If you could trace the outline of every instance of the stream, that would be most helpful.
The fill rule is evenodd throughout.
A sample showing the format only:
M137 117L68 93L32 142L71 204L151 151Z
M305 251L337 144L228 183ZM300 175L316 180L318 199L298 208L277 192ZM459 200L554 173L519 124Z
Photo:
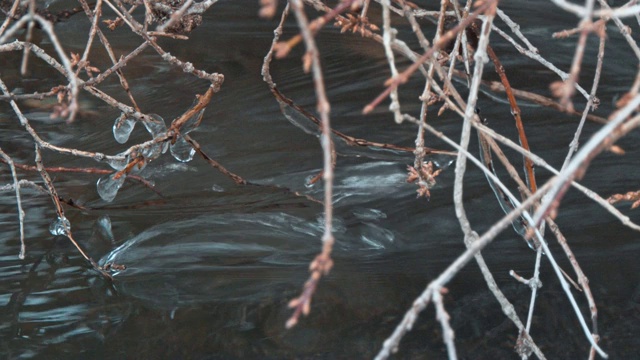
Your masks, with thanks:
M59 194L89 209L65 208L76 239L98 263L124 264L109 283L92 270L65 236L50 235L49 224L57 217L49 196L23 190L27 257L21 260L14 192L0 192L0 358L7 359L372 359L423 289L466 249L452 202L455 163L449 155L427 157L442 171L429 199L416 197L416 185L407 183L407 165L413 164L413 154L402 151L350 146L338 139L334 197L335 268L319 282L309 315L290 331L283 326L291 314L287 302L298 296L308 276L308 264L320 250L323 229L322 182L306 183L322 170L322 153L316 133L291 123L306 120L291 107L283 112L259 73L278 21L258 18L259 1L221 1L208 10L201 25L185 41L162 39L159 43L171 54L209 72L223 73L226 80L207 108L201 125L190 134L211 157L251 183L239 186L197 156L184 164L165 153L138 173L154 184L155 192L137 182L126 181L112 202L103 202L96 190L97 174L52 173ZM573 188L562 201L557 221L590 281L599 312L600 343L613 360L635 358L640 347L640 236ZM328 26L318 36L334 129L354 137L413 148L416 125L395 123L386 102L369 116L360 115L363 107L381 92L390 71L382 47L356 34L340 34L339 28ZM518 359L514 348L518 333L488 289L476 264L471 262L450 282L445 299L460 359ZM51 120L46 109L25 104L22 109L42 137L56 145L116 154L149 137L142 126L135 127L127 144L115 142L111 128L119 113L85 92L81 97L81 117L72 124ZM124 68L132 91L143 111L158 114L168 121L183 113L208 84L161 61L149 48ZM548 358L586 358L590 347L548 261L543 257L539 292L531 334ZM568 72L577 38L551 39L551 33L577 25L579 19L555 7L551 2L517 0L499 4L547 59ZM499 285L522 319L526 319L531 290L508 275L510 269L527 278L532 276L536 253L509 227L482 252ZM580 119L523 100L522 114L532 150L559 169ZM612 194L638 190L640 134L637 130L617 143L627 155L605 152L595 159L581 183L606 198ZM597 115L606 117L633 82L638 67L632 53L612 23L609 28ZM491 44L501 58L513 87L551 97L548 84L560 78L521 54L495 33ZM465 179L464 205L474 230L481 234L504 215L481 171L468 163ZM401 343L396 359L443 359L448 357L434 310L430 304ZM280 91L306 110L315 112L313 81L301 68L301 45L286 58L272 62L272 75ZM18 74L21 52L0 56L3 80L11 88L30 92L59 84L60 76L33 57L27 77ZM6 102L0 102L0 145L18 162L33 164L33 143ZM514 140L518 137L505 99L484 87L477 104L493 129ZM80 14L55 26L67 51L83 51L90 23ZM448 111L437 117L438 104L430 110L430 124L456 141L460 138L461 118ZM403 111L418 116L423 80L417 75L402 87ZM109 168L104 164L46 151L43 155L46 166ZM108 34L118 55L127 53L143 42L123 28ZM580 82L587 90L591 86L598 39L589 36ZM396 20L399 33L413 49L420 49L406 22ZM547 237L561 267L572 275L571 267L554 238ZM98 86L124 102L125 96L115 78ZM635 222L640 222L640 210L629 210L629 202L614 205ZM603 125L587 121L581 144ZM293 16L285 25L284 40L298 32ZM427 146L451 151L443 142L427 134ZM585 318L590 317L584 295L573 289ZM0 185L11 183L11 174L3 164ZM505 149L505 153L520 170L521 156ZM537 169L539 185L552 176L543 169ZM488 63L485 79L499 80ZM93 66L107 68L109 59L98 58ZM377 22L381 15L377 4L370 17ZM37 174L20 172L20 176L39 181ZM575 96L576 109L582 110L585 100ZM410 63L397 55L400 69ZM630 20L635 38L640 28ZM470 149L479 148L474 133Z

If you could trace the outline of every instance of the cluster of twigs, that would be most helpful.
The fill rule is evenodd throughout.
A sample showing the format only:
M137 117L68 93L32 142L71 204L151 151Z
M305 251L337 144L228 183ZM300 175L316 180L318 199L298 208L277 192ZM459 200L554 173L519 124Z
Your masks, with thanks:
M540 264L545 257L553 268L591 348L589 358L608 356L598 343L597 308L586 276L554 220L564 194L572 186L603 207L627 226L635 230L640 227L610 204L619 201L633 201L633 209L640 204L638 191L614 195L607 200L577 182L585 174L592 159L604 150L624 154L615 142L639 125L640 71L630 89L617 104L618 109L606 119L589 113L599 105L597 94L607 37L606 23L613 22L623 35L640 63L640 51L623 19L634 17L640 22L640 7L635 0L612 10L605 0L586 1L584 5L552 0L557 6L580 17L576 28L556 33L553 37L579 36L570 70L565 72L546 59L519 29L519 25L500 9L496 0L469 0L464 5L455 0L441 0L439 11L426 11L405 0L375 0L382 8L382 24L371 24L367 16L372 1L343 1L333 8L318 0L291 0L283 11L280 24L276 30L271 50L265 58L262 75L281 105L291 101L278 91L270 73L271 59L285 56L302 40L306 48L302 68L312 72L316 93L324 158L325 214L324 248L310 266L311 275L301 295L289 303L295 311L286 326L291 327L298 322L300 314L309 314L312 297L321 277L331 269L330 254L334 239L331 233L331 213L332 176L336 161L330 138L329 108L320 64L321 58L313 35L332 20L344 32L348 30L383 46L391 75L382 94L364 107L363 113L368 114L386 99L390 99L389 109L396 122L411 121L417 125L415 163L409 169L408 181L417 183L419 195L428 197L439 173L426 158L430 151L425 146L425 133L429 132L449 144L457 153L453 202L467 248L442 274L432 281L415 301L393 333L383 344L377 359L384 359L397 350L403 335L410 331L420 312L433 302L450 359L456 359L454 336L443 301L447 283L471 260L475 259L490 289L500 304L504 313L516 326L519 332L515 350L523 360L534 354L541 359L546 358L530 334L537 290L542 283L539 277ZM515 279L531 288L531 300L526 322L522 320L497 285L481 254L481 250L510 225L534 249L536 259L532 278L526 279L511 271ZM561 112L582 115L562 168L558 171L531 150L525 130L527 120L521 113L516 98L526 99ZM555 99L511 88L506 70L489 44L492 31L505 39L520 53L536 61L559 76L560 80L549 85ZM468 159L484 172L505 216L482 235L477 234L467 218L463 198L463 180ZM505 93L518 134L519 145L491 129L477 112L476 102L480 84L488 85L493 91ZM421 110L418 116L402 112L398 90L418 70L425 79ZM457 141L448 138L427 121L427 107L440 103L438 114L453 110L462 120L461 140ZM588 93L578 82L587 40L590 35L600 39L592 89ZM406 19L421 46L421 54L413 52L402 40L396 38L397 30L391 26L392 12ZM560 245L574 270L576 281L558 266L555 255L549 248L545 228L549 229ZM495 171L494 157L498 159L518 186L519 196L514 196ZM294 13L301 32L284 41L280 40L285 19L290 11ZM524 180L502 151L504 145L522 154ZM591 322L589 327L569 286L580 289L588 302ZM605 125L580 147L581 133L586 119ZM435 35L430 42L423 33L417 18L430 18L435 25ZM483 80L484 64L491 60L501 81L497 83ZM555 175L540 187L536 184L534 165L549 171ZM478 133L481 156L474 156L468 149L472 127ZM465 100L451 80L455 77L468 77L468 95ZM324 14L312 21L307 20L302 3ZM395 56L405 57L414 62L402 72L397 68ZM576 92L587 100L582 112L577 111L573 100ZM512 36L493 22L498 19L511 30ZM455 70L457 62L462 62L465 71ZM271 9L263 11L263 15L276 13ZM303 114L316 123L314 116ZM262 2L267 6L274 2Z
M456 0L441 0L439 11L426 11L405 0L376 0L383 12L380 25L369 21L370 0L342 0L333 9L320 0L288 0L263 67L263 76L280 105L293 108L318 126L323 156L323 170L320 175L324 185L324 228L322 252L310 263L311 275L300 295L288 304L295 311L285 326L292 327L311 310L311 301L322 277L332 269L331 253L335 241L332 229L334 167L338 164L333 142L336 138L354 146L374 146L415 153L415 160L406 180L416 184L418 195L428 197L440 172L427 158L432 153L446 153L456 157L453 203L467 249L427 286L383 345L377 358L382 360L398 349L402 337L411 329L421 311L433 302L450 359L456 359L454 336L443 301L447 283L470 261L475 258L488 286L519 333L515 349L521 358L546 358L530 333L537 289L541 286L539 266L547 258L558 278L591 347L588 357L608 357L599 344L596 304L587 279L555 221L563 195L571 185L635 231L640 227L610 204L619 201L633 201L634 209L640 202L638 192L614 195L607 200L578 183L588 168L590 161L602 151L623 152L614 143L640 124L640 70L628 92L617 103L618 109L605 119L589 113L600 103L596 96L602 68L608 22L617 25L640 64L640 49L622 20L632 17L640 20L640 5L634 0L612 10L605 0L587 0L583 6L561 0L551 0L556 6L581 18L576 28L556 33L556 37L578 36L572 65L567 73L544 58L494 0L469 0L462 5ZM48 173L57 171L102 173L103 199L110 201L126 178L144 182L134 172L163 154L168 147L187 146L187 155L174 155L179 161L188 161L195 152L238 184L248 183L209 157L188 133L202 122L202 113L225 79L221 74L209 73L169 54L156 42L160 36L182 41L202 22L202 15L216 0L141 1L99 0L92 4L79 0L80 7L54 15L39 7L35 0L0 3L7 17L0 26L0 52L22 51L21 72L25 73L33 56L64 76L65 83L38 93L14 94L0 77L1 100L8 102L35 146L33 165L20 163L0 148L0 158L10 168L12 183L0 189L15 192L21 240L20 258L25 258L24 220L21 189L31 188L50 195L57 213L51 233L68 237L94 269L109 277L109 268L102 268L86 254L74 238L63 206L81 206L60 197ZM361 36L382 47L391 73L384 92L363 107L365 115L390 98L390 110L396 123L409 121L417 127L415 149L360 140L331 129L330 105L325 88L320 54L315 35L334 24L347 36ZM122 113L114 125L114 133L141 122L153 137L148 141L130 146L126 151L114 155L53 145L39 134L21 110L20 101L55 98L57 102L52 115L74 122L80 111L78 96L83 91ZM157 115L145 113L137 103L123 68L146 48L153 49L161 60L207 82L208 89L168 127ZM531 288L530 309L524 322L497 285L480 251L507 227L512 227L534 249L536 259L532 278L526 279L512 271L513 278ZM521 112L516 99L524 99L570 114L582 115L562 168L557 171L531 149L525 130L527 119ZM491 32L507 40L518 52L558 75L559 80L549 85L557 100L511 88L506 70L490 45ZM313 75L319 118L299 107L278 90L270 74L271 60L288 56L292 47L304 45L305 49L302 68ZM483 171L505 215L483 234L477 234L466 216L463 181L468 160ZM476 108L479 88L483 84L507 97L518 135L518 144L488 127ZM83 54L67 54L56 34L53 23L82 12L92 23ZM91 159L112 166L115 171L103 169L48 168L43 164L42 150ZM425 79L419 115L403 113L398 89L418 71ZM447 137L428 121L428 109L440 105L438 113L452 112L461 118L461 137L458 142ZM578 82L588 36L599 38L597 64L589 93ZM108 30L125 26L141 41L139 46L118 57L110 44ZM545 227L553 234L573 267L576 281L559 267L548 245ZM396 36L391 17L405 18L421 46L416 51ZM117 76L128 103L121 102L98 88L111 75ZM112 65L102 69L90 60L97 40L108 54ZM519 196L514 195L496 173L494 159L498 160L518 186ZM591 321L589 326L569 286L579 287L588 302ZM581 131L587 119L605 125L580 147ZM301 32L281 41L285 19L292 11ZM425 145L427 131L450 145L454 151L435 150ZM261 17L275 17L279 8L276 0L261 0ZM503 154L504 145L522 154L522 174ZM36 27L48 37L53 49L47 52L32 40ZM491 60L501 82L483 80L484 63ZM533 166L548 170L555 176L538 187ZM479 157L468 150L472 127L477 132L480 145ZM418 19L428 19L435 24L435 36L429 41ZM468 78L466 100L452 80L456 77ZM19 171L39 173L42 183L20 178ZM413 63L402 71L396 64L396 57L405 57ZM583 96L587 102L581 112L576 110L574 96ZM306 6L323 14L312 20L307 18ZM131 15L137 8L145 14L142 24ZM114 16L102 15L106 6ZM508 26L511 35L499 27Z
M30 135L35 147L33 165L20 163L0 148L0 157L11 169L13 183L2 187L3 191L14 190L19 214L21 248L19 256L22 260L26 254L24 231L25 213L22 206L22 189L32 188L49 195L55 206L57 217L50 229L53 235L65 235L95 270L109 277L109 273L88 256L73 236L70 223L65 216L63 205L81 208L84 206L59 196L49 172L77 172L108 175L102 180L106 197L97 189L105 201L111 201L125 178L138 181L151 188L151 184L134 173L180 141L189 145L186 154L196 152L237 183L244 184L245 180L229 171L206 154L188 133L200 124L203 112L224 81L222 74L206 72L169 54L157 42L158 36L181 40L202 21L202 15L216 0L195 2L191 0L181 1L134 2L115 0L100 0L91 4L84 0L79 1L80 7L54 14L43 8L34 0L28 1L16 1L0 3L6 16L0 28L0 53L23 51L21 71L24 75L28 70L29 59L33 56L64 76L66 82L52 88L32 93L13 93L0 77L0 99L9 103L24 130ZM82 91L89 94L122 113L114 125L114 136L127 140L134 123L142 123L153 137L148 141L130 146L125 152L111 155L93 151L53 145L48 139L43 138L25 115L20 104L24 101L54 98L57 102L50 116L65 118L68 123L76 121L80 112L78 97ZM123 68L146 48L152 48L158 55L158 61L168 63L209 84L203 95L196 95L195 103L167 126L160 116L143 112L136 101ZM92 24L82 54L66 53L55 31L55 23L78 13L83 13ZM99 168L56 168L46 167L42 158L42 150L94 160L111 166L114 170ZM119 26L127 26L133 35L140 38L140 46L122 55L117 55L109 40L109 32ZM114 99L120 94L108 94L98 88L105 80L116 75L124 93L128 98L128 104ZM111 65L101 69L94 65L91 60L95 47L100 45L110 57ZM33 33L35 28L44 33L53 46L54 55L34 42ZM39 184L34 180L20 179L18 170L39 173L43 183ZM131 14L141 6L145 14L144 20L141 24ZM116 15L104 16L102 11L107 8ZM190 157L184 158L174 155L179 161L189 161ZM126 124L129 128L121 128Z

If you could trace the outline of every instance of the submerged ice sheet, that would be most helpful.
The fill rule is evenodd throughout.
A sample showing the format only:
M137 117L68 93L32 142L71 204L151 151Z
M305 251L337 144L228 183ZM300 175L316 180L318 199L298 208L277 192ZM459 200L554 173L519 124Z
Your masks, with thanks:
M100 265L111 264L125 265L126 269L114 274L115 284L121 293L148 301L159 306L180 306L196 302L246 300L254 300L277 295L286 287L297 288L306 276L308 263L319 250L321 245L321 232L314 220L307 220L282 213L205 215L188 219L171 221L151 228L126 241L100 261Z
M372 220L383 219L387 218L387 215L382 211L377 209L367 208L354 208L352 212L358 219L365 220Z
M384 249L394 244L395 238L395 234L391 231L380 226L372 223L365 223L361 230L361 235L360 239L365 245L373 249Z
M361 207L366 207L366 203L380 199L391 199L415 193L415 185L406 183L407 176L405 164L391 161L368 161L363 163L353 164L343 164L335 169L333 190L334 196L334 206L338 207L354 205ZM313 169L297 174L288 174L265 180L270 184L276 184L307 194L316 198L321 199L324 193L323 181L319 181L308 187L308 181L319 173L320 169Z

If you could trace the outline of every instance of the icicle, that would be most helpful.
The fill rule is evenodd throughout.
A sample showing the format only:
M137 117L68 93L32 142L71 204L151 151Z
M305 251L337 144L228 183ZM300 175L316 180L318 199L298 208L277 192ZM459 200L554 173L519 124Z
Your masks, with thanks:
M157 158L162 154L164 145L156 143L141 149L140 153L145 159L145 163L149 162Z
M151 135L155 139L162 136L166 133L167 129L165 122L163 118L156 114L150 114L148 119L144 120L144 124L147 130ZM168 147L167 142L161 143L156 143L141 149L140 153L145 159L145 164L159 157L163 153L167 151Z
M186 134L192 131L198 127L201 122L205 109L201 110L186 121L181 128L180 131L182 134Z
M174 144L170 145L171 155L177 160L181 162L188 162L192 160L195 153L195 150L182 136L187 134L192 131L198 127L202 119L205 109L202 109L186 121L181 128L179 132L183 135L178 136Z
M115 175L118 173L114 173L101 178L97 182L97 191L99 195L104 201L109 202L113 201L116 196L118 191L124 183L126 175L122 174L118 179L115 179Z
M116 120L113 127L113 132L115 140L119 143L123 144L127 142L131 133L135 126L136 120L128 118L123 112Z
M150 119L147 119L143 122L147 130L151 135L154 139L166 133L167 129L164 119L160 116L156 114L149 114Z
M178 136L176 142L170 146L170 150L173 157L177 160L181 162L188 162L192 160L194 155L196 151L182 136Z
M115 156L121 159L107 159L106 162L115 170L121 170L125 168L129 161L130 156L124 156L121 154L119 154Z

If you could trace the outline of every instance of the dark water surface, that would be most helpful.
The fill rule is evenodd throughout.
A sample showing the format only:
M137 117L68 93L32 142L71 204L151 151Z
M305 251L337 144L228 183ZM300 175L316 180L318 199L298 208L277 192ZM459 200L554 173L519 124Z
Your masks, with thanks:
M257 1L222 1L214 6L188 42L162 41L168 51L204 70L223 73L227 79L206 112L202 126L192 134L212 157L256 185L237 186L198 158L184 165L165 155L149 165L142 174L155 184L162 197L137 184L126 183L112 204L101 201L95 190L95 175L55 174L54 181L61 195L88 206L90 211L67 210L76 237L94 258L126 265L110 285L91 271L66 238L50 236L47 228L56 215L48 197L25 193L27 259L18 260L19 242L13 193L0 193L0 359L84 359L371 358L424 287L465 249L451 202L454 170L445 156L432 158L444 168L430 201L415 198L415 186L406 183L406 166L414 161L411 155L339 145L335 185L335 268L319 285L310 314L294 330L285 331L284 324L290 313L286 303L301 291L309 262L321 248L322 206L292 191L321 199L322 185L305 186L306 179L317 174L323 164L318 140L295 127L284 117L260 75L262 59L268 49L276 22L257 19ZM640 237L583 196L571 190L563 202L558 221L589 279L599 308L601 344L613 358L636 358L640 350ZM334 128L354 136L412 147L416 129L410 124L398 125L382 110L366 118L359 115L362 107L378 93L389 72L381 49L368 40L328 28L319 35ZM515 359L516 328L503 316L474 263L470 265L450 285L446 301L461 359ZM156 54L149 50L125 68L134 93L143 110L171 119L183 112L207 85L159 61ZM547 261L543 260L543 281L531 334L549 358L585 358L590 347ZM46 112L37 109L28 113L42 137L56 144L114 154L127 148L114 142L110 129L118 114L93 98L83 97L83 107L91 112L72 125L48 122ZM577 19L542 1L513 1L502 4L544 56L563 69L569 69L576 39L550 40L550 33L577 25ZM524 320L529 301L529 289L507 276L511 269L529 278L536 256L510 228L483 252L497 280ZM559 168L579 119L523 103L523 115L532 149ZM604 196L638 189L638 132L619 142L628 155L604 154L595 160L583 183ZM637 63L616 30L610 27L598 113L606 117L614 103L633 83ZM513 86L549 96L548 84L558 78L493 35L493 44L503 60ZM473 227L480 233L503 216L481 172L471 167L466 174L465 202ZM397 358L446 358L433 308L428 308L402 343ZM315 105L312 83L300 67L301 49L295 49L290 58L273 63L273 76L281 91L311 111ZM2 104L0 141L3 149L22 162L32 162L31 142L6 104ZM508 106L482 95L478 104L495 129L515 139ZM10 88L46 89L59 81L34 60L28 79L2 73ZM88 23L81 16L56 26L69 51L83 50ZM417 78L405 86L404 110L417 115L422 84ZM47 166L97 166L92 162L45 152ZM460 119L446 113L432 123L455 139L459 137ZM120 30L110 35L119 53L128 52L141 42ZM583 87L589 88L596 52L588 50L585 58ZM14 69L20 58L3 54L2 67ZM117 82L102 84L99 89L122 96ZM563 268L570 268L554 241L549 241ZM630 211L625 203L619 208L639 223L640 210ZM573 290L586 317L589 309L581 294ZM135 128L131 142L145 139L145 131ZM601 125L587 123L583 140ZM286 39L294 33L295 23L286 25ZM429 138L429 146L446 149L442 143ZM3 169L0 179L7 184L11 176ZM487 78L497 79L488 66ZM539 170L540 180L551 176Z

